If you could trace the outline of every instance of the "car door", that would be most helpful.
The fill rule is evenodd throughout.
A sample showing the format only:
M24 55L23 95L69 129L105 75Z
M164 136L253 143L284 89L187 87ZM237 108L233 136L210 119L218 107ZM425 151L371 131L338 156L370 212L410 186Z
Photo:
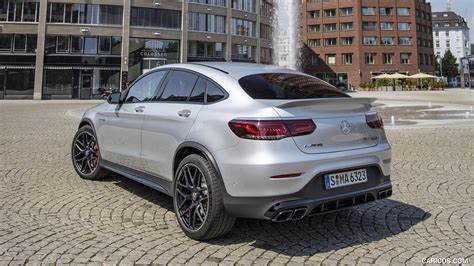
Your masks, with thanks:
M172 70L168 77L160 93L159 101L155 103L149 103L154 106L145 110L146 115L142 130L142 154L144 171L170 181L172 180L172 166L175 153L178 146L186 140L187 135L191 128L204 102L206 85L206 79L194 73L182 70Z
M155 71L142 76L139 80L132 84L130 88L125 92L124 100L121 105L117 105L106 114L102 114L102 119L106 121L99 131L99 142L101 145L101 155L103 159L137 170L141 168L140 156L141 152L141 131L143 123L145 117L146 103L153 100L157 90L167 71Z

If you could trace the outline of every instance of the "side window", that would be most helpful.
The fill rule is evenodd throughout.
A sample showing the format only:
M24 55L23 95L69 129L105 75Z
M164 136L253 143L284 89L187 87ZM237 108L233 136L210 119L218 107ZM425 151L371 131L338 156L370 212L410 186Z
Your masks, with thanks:
M191 93L196 82L198 78L198 76L194 74L188 72L182 71L173 71L171 74L160 98L160 101L187 101L188 97Z
M213 83L211 82L207 82L207 103L210 103L218 101L224 98L225 97L225 93Z
M193 102L204 103L205 93L207 80L203 78L199 78L199 79L196 83L192 92L189 99L189 102Z
M132 86L129 90L124 103L134 103L148 101L152 100L154 96L158 86L165 75L167 71L160 71L149 74L142 78L134 84Z

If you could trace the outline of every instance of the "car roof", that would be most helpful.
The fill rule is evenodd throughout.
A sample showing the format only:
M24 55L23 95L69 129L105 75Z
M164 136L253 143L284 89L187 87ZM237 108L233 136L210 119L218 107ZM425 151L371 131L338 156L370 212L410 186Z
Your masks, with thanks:
M205 71L212 70L221 72L226 74L238 80L239 79L245 76L262 73L298 73L296 71L281 67L269 65L250 63L223 62L222 62L197 62L193 63L173 64L168 65L164 65L159 68L168 67L184 68L194 70L201 69Z

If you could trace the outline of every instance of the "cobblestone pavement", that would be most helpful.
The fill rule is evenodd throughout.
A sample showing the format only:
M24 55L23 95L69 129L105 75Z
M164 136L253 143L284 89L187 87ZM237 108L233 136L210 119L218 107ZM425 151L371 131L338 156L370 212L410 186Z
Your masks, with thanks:
M230 234L220 239L200 243L187 238L178 227L172 208L171 199L151 189L122 177L114 175L102 181L85 181L80 179L73 170L69 155L72 138L79 120L65 114L69 109L82 108L91 103L72 101L29 102L25 101L0 101L0 265L38 262L51 263L168 263L207 263L238 264L292 263L296 264L339 263L374 263L381 265L388 263L421 263L423 258L466 258L474 264L474 130L473 126L394 129L386 130L393 147L392 179L395 193L392 198L329 214L281 224L257 220L239 219Z

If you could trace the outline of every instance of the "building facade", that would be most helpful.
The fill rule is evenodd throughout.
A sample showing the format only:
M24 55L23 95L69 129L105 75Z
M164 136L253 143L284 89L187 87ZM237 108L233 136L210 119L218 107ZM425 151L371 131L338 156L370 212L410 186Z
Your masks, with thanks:
M435 55L438 61L444 56L446 51L450 50L452 54L456 57L459 68L463 70L464 76L463 80L470 82L470 66L468 58L471 54L471 49L469 29L467 22L464 18L451 11L445 12L433 12L432 16L433 26L433 36L435 47ZM454 84L458 84L457 78L453 78ZM461 82L461 77L458 81Z
M461 58L465 57L466 58L471 54L470 47L469 27L465 19L453 12L450 11L446 12L432 12L433 30L433 37L435 45L434 49L436 57L443 57L446 51L450 50L460 63Z
M152 68L160 65L179 62L208 61L238 61L264 63L271 63L271 39L272 31L270 20L273 9L272 0L97 0L1 0L0 5L0 99L21 98L48 99L82 99L99 98L101 89L123 89L140 75Z
M375 76L382 73L401 73L412 74L420 72L435 73L435 63L433 47L431 15L431 5L423 0L337 0L333 1L319 0L303 0L303 10L305 18L303 25L304 57L304 71L323 79L339 87L358 87L361 82L369 81Z

